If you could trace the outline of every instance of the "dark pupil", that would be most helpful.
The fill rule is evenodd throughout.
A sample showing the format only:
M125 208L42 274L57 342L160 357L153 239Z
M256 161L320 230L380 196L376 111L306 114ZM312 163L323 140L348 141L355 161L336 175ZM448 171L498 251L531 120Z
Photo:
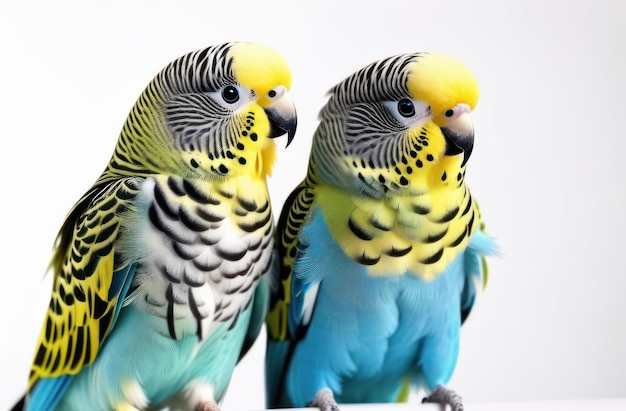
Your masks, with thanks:
M271 90L268 92L268 96L271 98L275 97L277 93L276 92L275 90Z
M415 108L413 102L407 99L403 99L399 101L398 106L398 110L401 115L405 117L410 117L414 115L415 113Z
M222 93L222 97L226 102L231 104L237 102L239 98L238 90L233 86L229 86L225 87Z
M446 111L445 114L446 117L452 117L454 113L455 112L451 109L450 109Z

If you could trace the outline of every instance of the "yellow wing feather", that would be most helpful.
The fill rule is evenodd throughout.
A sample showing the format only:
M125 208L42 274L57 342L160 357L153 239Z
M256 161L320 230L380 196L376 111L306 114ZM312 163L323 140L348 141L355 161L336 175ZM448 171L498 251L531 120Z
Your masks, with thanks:
M272 292L272 299L266 321L269 337L276 340L286 340L288 336L288 308L291 301L291 283L298 242L298 235L302 226L305 222L315 198L315 190L305 182L293 191L285 204L277 228L277 247L279 251L279 271L272 273L272 281L277 289Z
M67 374L75 374L83 367L93 362L103 341L110 331L119 301L117 294L110 295L115 269L115 243L120 231L121 216L127 209L137 190L136 181L129 178L102 188L94 187L72 209L59 233L50 267L54 274L53 289L50 304L38 341L29 381L30 388L42 377L55 377Z

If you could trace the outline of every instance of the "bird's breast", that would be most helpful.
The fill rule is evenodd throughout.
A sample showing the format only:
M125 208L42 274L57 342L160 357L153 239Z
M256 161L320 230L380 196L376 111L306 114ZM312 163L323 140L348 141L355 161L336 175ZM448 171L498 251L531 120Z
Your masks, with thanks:
M425 280L432 280L442 273L446 267L467 245L471 236L478 226L479 216L478 209L466 187L462 186L455 189L410 196L377 199L352 195L332 186L323 186L318 189L317 204L320 208L330 232L345 254L354 261L366 267L369 274L375 276L392 276L411 273Z
M163 320L157 322L160 332L168 334L175 339L195 333L200 339L205 338L217 324L235 320L248 305L258 280L269 268L272 245L272 216L265 181L244 180L217 183L198 180L189 180L172 176L159 176L147 180L142 189L139 210L141 216L134 226L136 232L130 235L134 240L129 242L144 250L136 250L143 255L134 280L131 301L140 310Z

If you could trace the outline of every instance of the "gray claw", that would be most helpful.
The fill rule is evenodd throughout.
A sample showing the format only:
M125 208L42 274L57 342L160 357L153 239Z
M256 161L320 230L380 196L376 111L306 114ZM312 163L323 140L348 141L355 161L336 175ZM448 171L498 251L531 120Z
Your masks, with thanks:
M321 411L339 411L339 407L337 403L334 398L333 392L328 388L322 388L316 393L315 398L307 405L310 407L317 407Z
M430 395L423 399L422 403L435 403L446 404L450 405L452 411L463 411L464 409L461 396L454 391L439 384L433 391Z

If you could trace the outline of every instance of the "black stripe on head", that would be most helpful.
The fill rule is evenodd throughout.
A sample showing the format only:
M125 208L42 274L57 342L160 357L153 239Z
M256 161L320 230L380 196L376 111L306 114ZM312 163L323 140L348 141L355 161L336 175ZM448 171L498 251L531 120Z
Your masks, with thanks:
M215 91L228 82L235 82L231 68L232 58L227 55L234 43L225 43L186 54L173 61L158 74L154 81L158 83L166 94L185 94L195 92L206 92Z
M327 111L334 112L361 102L378 102L398 99L405 96L408 91L406 86L409 73L405 70L406 66L415 60L420 54L413 53L394 56L372 63L351 75L331 89L331 97L322 114Z

